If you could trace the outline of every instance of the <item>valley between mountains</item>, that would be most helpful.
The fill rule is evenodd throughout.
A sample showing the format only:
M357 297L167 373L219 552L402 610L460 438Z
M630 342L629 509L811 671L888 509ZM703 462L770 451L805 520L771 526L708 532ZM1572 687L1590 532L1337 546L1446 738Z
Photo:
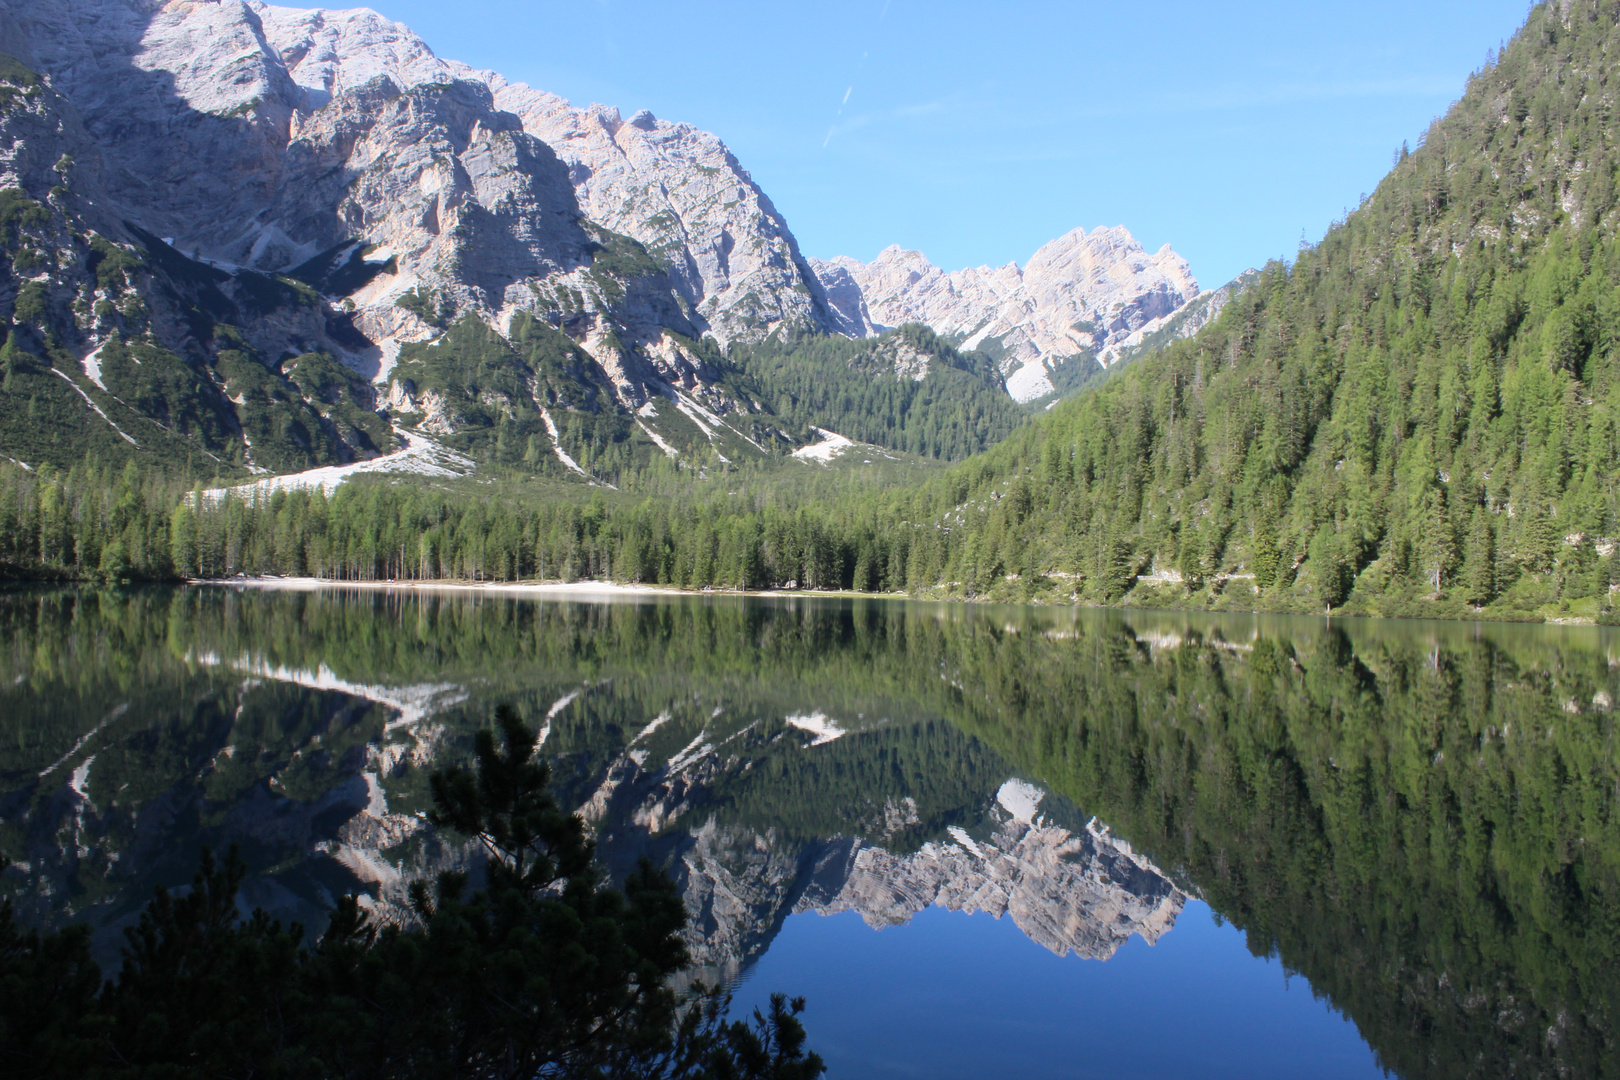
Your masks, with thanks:
M868 261L803 253L786 220L718 136L674 120L585 105L438 56L413 32L370 11L287 8L242 0L0 0L0 456L0 565L8 577L125 580L277 573L353 579L610 580L682 587L851 589L947 597L1467 617L1609 620L1620 577L1620 423L1614 399L1620 324L1613 63L1620 13L1599 0L1544 3L1367 199L1301 254L1206 291L1172 248L1147 252L1122 225L1071 231L1014 265L947 270L896 246Z

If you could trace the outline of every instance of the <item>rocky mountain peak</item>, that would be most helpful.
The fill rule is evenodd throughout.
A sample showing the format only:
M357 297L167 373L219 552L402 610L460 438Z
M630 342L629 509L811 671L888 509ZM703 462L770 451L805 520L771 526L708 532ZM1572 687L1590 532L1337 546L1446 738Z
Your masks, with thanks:
M661 120L645 109L625 121L616 107L594 104L576 108L557 95L507 80L500 74L441 59L405 27L366 9L333 12L280 8L254 3L267 35L307 95L310 109L380 74L404 88L458 81L478 82L490 88L496 108L519 117L523 130L549 145L566 167L580 212L608 229L636 240L668 265L669 281L697 332L711 332L719 342L757 339L783 320L814 328L838 329L789 229L766 197L717 136L688 125Z
M686 124L567 99L439 56L411 30L372 11L287 8L250 0L0 0L0 43L51 89L51 135L15 156L15 189L55 223L9 241L14 277L0 283L0 317L12 319L27 267L57 267L31 284L21 348L43 355L54 340L81 362L51 394L106 423L125 446L141 442L108 416L138 420L160 442L197 442L216 463L253 472L348 463L399 447L393 424L421 425L467 449L504 426L504 453L531 463L555 457L574 476L586 472L561 444L629 447L618 462L694 448L720 462L799 437L772 425L768 395L725 378L721 349L836 334L859 338L911 321L992 357L1021 401L1045 394L1052 362L1107 346L1173 310L1197 287L1172 250L1149 256L1124 229L1074 232L1040 249L1027 265L942 272L920 253L891 247L869 265L846 258L811 267L779 212L719 137ZM122 365L91 360L114 339L159 350L175 368L172 397L148 408ZM316 355L362 376L343 392L351 414L341 425L290 381L283 364ZM931 378L935 351L896 344L878 349L906 381ZM952 352L969 394L1001 391L996 371ZM128 271L101 270L110 244ZM291 409L306 436L281 438ZM77 163L68 173L47 175L63 157ZM8 122L19 133L32 122L20 112ZM503 340L463 328L469 318Z
M922 253L891 245L868 264L848 257L811 261L845 332L859 332L919 321L967 349L983 349L998 360L1010 393L1020 401L1033 400L1053 392L1052 367L1078 356L1097 356L1134 333L1149 332L1200 293L1186 262L1167 245L1151 256L1123 225L1087 231L1080 227L1040 247L1021 269L1016 263L948 272L935 267Z
M561 404L650 433L640 452L734 439L721 415L764 408L714 383L720 372L693 352L762 337L785 322L802 331L835 329L821 290L779 214L716 136L639 111L627 123L609 106L573 107L564 99L440 57L407 28L368 10L293 9L247 0L0 0L0 41L61 95L51 110L74 134L50 142L76 163L61 243L84 248L52 258L75 272L51 280L33 332L88 357L114 336L156 348L193 372L187 393L208 400L165 404L165 416L204 410L214 417L208 453L260 469L239 400L218 365L241 346L289 402L302 393L281 383L283 361L318 352L378 381L383 401L446 401L440 426L517 420L524 440L554 444L581 427L549 418ZM532 345L510 387L492 392L474 357L439 353L413 367L412 385L392 386L396 359L468 317L504 335L520 322ZM100 295L90 232L133 260L127 299ZM103 412L131 396L94 374L66 375L90 410ZM17 192L45 206L57 181L35 169ZM338 461L381 448L334 433ZM312 438L291 459L330 464ZM659 396L671 403L666 415L629 416ZM563 363L567 374L542 375L545 356ZM468 332L468 348L506 349ZM27 244L59 245L42 233Z
M440 122L453 153L462 154L478 133L520 132L552 148L564 167L573 197L532 209L541 214L582 215L645 246L667 266L685 331L712 333L719 342L758 337L785 319L811 328L833 328L818 286L780 215L717 137L642 111L625 123L616 109L598 105L576 108L554 95L442 58L406 27L365 8L339 11L277 7L252 0L155 4L137 0L2 0L8 40L32 63L58 80L93 134L116 144L115 191L135 221L207 259L269 271L285 271L336 242L335 226L369 222L377 209L321 203L298 208L284 205L299 192L298 160L319 157L348 182L357 168L376 167L378 154L360 164L334 151L351 148L357 113L377 110L389 97L367 87L412 95L425 123ZM463 285L430 241L443 220L423 219L414 245L392 245L407 272L394 295L436 275L451 292ZM410 250L434 253L431 265L411 266ZM502 297L462 297L499 312ZM466 107L454 118L445 106L459 102ZM373 137L387 132L370 118ZM307 145L325 139L317 154Z

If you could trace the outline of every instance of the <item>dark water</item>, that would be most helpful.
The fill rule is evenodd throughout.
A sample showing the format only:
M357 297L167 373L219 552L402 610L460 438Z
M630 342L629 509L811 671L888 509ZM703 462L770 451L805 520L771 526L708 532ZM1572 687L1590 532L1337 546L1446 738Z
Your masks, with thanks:
M1620 695L1620 636L1597 629L1059 611L885 602L671 598L645 602L571 602L462 594L198 590L0 593L0 844L15 864L3 884L30 922L91 921L105 962L155 887L189 882L200 846L240 843L254 871L244 901L318 928L335 894L362 891L379 919L400 918L408 882L470 858L422 821L430 769L462 760L497 704L509 701L542 726L563 794L592 820L604 861L621 870L646 854L672 869L692 911L699 974L730 981L744 1009L777 988L808 997L811 1039L840 1077L1373 1077L1620 1076L1620 773L1613 704Z

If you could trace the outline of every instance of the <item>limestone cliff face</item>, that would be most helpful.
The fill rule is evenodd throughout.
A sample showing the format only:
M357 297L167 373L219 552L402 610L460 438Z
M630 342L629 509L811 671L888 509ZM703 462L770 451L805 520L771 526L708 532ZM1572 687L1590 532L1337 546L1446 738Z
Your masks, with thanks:
M72 102L106 158L108 193L145 228L159 236L175 238L182 249L222 255L260 244L261 261L292 258L299 244L265 233L274 226L259 217L283 180L282 159L289 123L302 95L265 44L259 23L240 2L157 3L153 0L8 0L0 6L6 44Z
M812 262L839 316L852 328L865 320L888 327L918 321L960 341L963 348L984 348L999 359L1010 393L1021 402L1035 399L1053 391L1048 365L1082 354L1102 354L1114 343L1155 328L1200 293L1186 262L1167 245L1150 255L1123 226L1071 232L1042 246L1022 268L1014 264L946 272L932 265L922 253L891 246L869 264L847 257Z
M595 104L579 109L560 97L457 62L441 60L408 29L367 10L326 11L254 6L267 35L313 109L382 76L404 89L463 81L488 86L497 109L517 117L524 132L546 143L564 165L579 210L592 221L638 241L668 265L668 277L683 312L700 332L710 332L723 344L738 339L756 339L784 320L803 326L832 328L819 285L780 214L716 135L641 112L625 121L616 109Z
M1223 286L1202 292L1169 316L1151 321L1123 338L1110 342L1097 356L1100 362L1109 366L1128 361L1164 346L1178 338L1190 337L1217 318L1228 302L1259 279L1259 271L1250 268Z
M927 906L1010 917L1028 937L1060 956L1072 953L1088 959L1108 960L1131 935L1139 935L1151 944L1172 927L1186 899L1161 872L1095 823L1078 836L1054 825L1008 819L1001 822L985 843L962 841L926 844L915 854L901 855L857 843L828 852L814 872L814 881L830 880L838 888L829 895L814 887L795 905L795 910L830 914L856 910L872 928L903 924Z
M461 280L455 263L483 266L492 255L505 278L540 278L586 263L581 217L638 240L669 263L669 278L699 331L712 331L720 341L763 333L783 318L818 327L828 321L821 290L780 215L717 136L642 113L624 122L611 107L574 108L557 96L437 57L420 37L373 12L281 8L245 0L3 0L4 41L54 78L116 161L112 191L149 230L209 259L264 270L287 270L356 234L398 257L406 272L387 284L394 295L428 278L464 286L491 312L525 298L508 280Z
M0 0L0 44L43 75L80 147L69 155L79 166L68 221L187 281L202 280L229 300L242 291L253 303L201 305L210 323L113 316L92 326L70 316L67 295L39 329L82 356L95 353L111 336L142 336L198 370L217 367L220 350L244 341L276 381L279 358L323 351L382 385L382 401L416 400L443 388L394 383L400 349L439 338L452 323L470 316L507 335L519 314L562 332L585 357L576 370L587 391L564 393L542 387L507 410L539 415L602 390L623 421L659 397L668 404L633 421L663 453L690 443L715 444L730 412L758 412L758 406L725 390L694 344L708 333L722 343L765 335L775 325L832 329L822 291L781 218L722 143L709 133L640 115L625 123L609 108L575 109L559 98L438 57L410 31L371 12L279 8L246 0ZM259 468L247 418L232 417L225 375L197 384L224 403L212 446ZM381 448L363 440L327 458L363 457ZM47 151L42 141L17 139L11 149L36 157ZM751 445L750 435L725 434L728 452ZM89 371L85 399L105 389ZM565 459L559 434L540 434ZM238 335L222 345L221 321Z
M623 121L615 108L573 108L560 98L491 76L499 104L521 116L526 129L546 140L567 165L582 209L591 218L642 243L669 264L670 279L695 321L722 342L759 339L779 324L837 330L821 288L781 215L717 136L688 125L661 120L644 111Z
M1052 390L1051 364L1141 339L1198 293L1184 262L1167 248L1150 256L1123 229L1079 230L1042 247L1027 264L944 273L917 253L890 249L872 263L807 261L781 215L719 138L686 124L587 106L439 57L409 29L368 10L292 9L249 0L0 0L0 44L44 80L37 96L10 117L0 169L48 215L0 243L0 319L29 327L20 342L34 356L59 348L82 362L51 380L63 416L77 408L106 444L190 456L198 449L231 470L282 473L376 457L398 445L403 430L464 439L473 455L500 419L530 461L575 477L584 447L623 444L637 461L664 454L721 462L786 447L803 435L774 427L762 399L727 380L707 334L723 347L787 328L862 337L913 320L996 356L1012 396L1028 401ZM313 355L348 366L334 400L316 400L283 365ZM160 407L134 391L131 370L156 371L152 357L123 358L129 344L160 351L175 390ZM479 359L453 340L456 327L486 355L509 354L519 390L477 386ZM929 360L897 349L893 369L900 378L925 378ZM541 354L563 362L566 375L545 376ZM465 328L471 321L504 338L494 343ZM32 444L0 426L6 447Z

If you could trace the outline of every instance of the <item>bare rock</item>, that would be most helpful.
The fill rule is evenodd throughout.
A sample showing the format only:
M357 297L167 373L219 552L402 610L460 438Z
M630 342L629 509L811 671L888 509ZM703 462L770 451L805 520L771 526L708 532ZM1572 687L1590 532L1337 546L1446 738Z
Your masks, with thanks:
M968 349L984 349L997 359L1013 397L1025 402L1053 391L1048 365L1082 354L1101 354L1109 345L1171 316L1200 292L1186 262L1167 245L1150 255L1123 226L1071 232L1042 246L1022 269L1013 263L947 272L932 265L921 253L890 246L869 264L845 256L812 263L845 326L853 330L864 320L882 327L920 322Z

